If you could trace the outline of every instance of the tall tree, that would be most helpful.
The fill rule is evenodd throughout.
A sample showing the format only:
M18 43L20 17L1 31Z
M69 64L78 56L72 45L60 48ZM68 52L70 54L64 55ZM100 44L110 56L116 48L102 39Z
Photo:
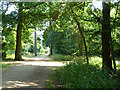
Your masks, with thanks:
M102 30L102 52L103 62L103 66L101 67L105 68L106 66L107 69L112 70L112 60L110 56L110 52L111 48L110 50L111 40L111 35L110 20L110 5L108 3L104 2L102 2L103 8L103 15Z
M34 48L35 56L37 56L37 45L36 34L36 30L34 33L35 42L34 43Z
M22 60L21 53L21 41L22 31L23 23L22 25L23 21L22 13L23 9L23 4L25 3L21 2L17 5L19 5L18 16L18 22L17 29L16 42L16 47L15 56L15 60Z
M22 60L21 53L21 43L22 29L26 27L24 26L29 26L25 28L27 29L30 28L35 28L36 24L37 22L37 25L39 21L40 23L40 19L46 15L41 13L45 11L43 10L44 9L40 10L41 7L39 6L42 4L44 4L44 2L33 3L32 1L32 3L20 2L18 4L19 9L18 12L18 22L17 29L16 46L15 56L15 60ZM42 8L44 8L43 6ZM39 8L36 8L37 7Z

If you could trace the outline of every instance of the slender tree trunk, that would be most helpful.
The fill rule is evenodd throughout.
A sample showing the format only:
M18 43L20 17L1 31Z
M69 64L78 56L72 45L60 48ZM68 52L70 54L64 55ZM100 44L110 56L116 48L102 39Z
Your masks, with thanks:
M88 54L87 49L87 47L84 35L83 35L79 22L77 21L78 28L81 35L82 36L85 48L86 55L87 63L89 64Z
M77 20L76 16L73 11L72 9L71 11L73 15L73 17L75 21L77 24L79 31L80 34L83 39L83 41L85 48L85 53L86 51L85 55L86 53L87 64L89 64L88 54L87 50L87 46L86 43L85 38L82 32L79 21Z
M50 38L51 36L50 41L50 57L53 53L52 46L52 38L51 34L52 36L52 32L51 30L50 32ZM52 21L50 20L50 28L52 31L52 26L51 25L52 25Z
M105 68L109 69L107 70L112 70L112 62L110 54L110 50L111 40L111 35L110 20L110 5L104 2L103 3L103 16L102 31L102 53L103 63L102 67Z
M22 60L21 51L21 43L22 29L23 25L22 24L22 18L23 18L21 14L22 12L22 3L19 4L18 18L17 32L16 39L16 47L15 56L15 60Z
M78 38L79 42L78 44L79 52L79 56L83 56L83 45L82 38L79 34Z
M37 44L36 35L36 31L34 32L35 36L34 34L35 38L35 44L34 48L35 56L37 56Z
M50 57L52 54L52 40L50 40Z

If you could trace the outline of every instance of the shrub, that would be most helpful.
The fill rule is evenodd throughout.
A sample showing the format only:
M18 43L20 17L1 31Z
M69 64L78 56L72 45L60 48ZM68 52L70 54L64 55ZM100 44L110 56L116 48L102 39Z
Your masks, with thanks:
M52 54L52 58L53 60L62 61L69 61L73 60L73 56L68 55L64 55L57 54L53 55Z
M120 86L118 84L119 82L112 77L115 75L111 75L106 71L102 71L98 69L97 70L98 66L89 64L89 65L85 63L84 63L81 61L75 60L77 61L71 62L65 66L62 67L56 70L56 77L61 80L61 82L65 83L63 85L64 88L111 88Z

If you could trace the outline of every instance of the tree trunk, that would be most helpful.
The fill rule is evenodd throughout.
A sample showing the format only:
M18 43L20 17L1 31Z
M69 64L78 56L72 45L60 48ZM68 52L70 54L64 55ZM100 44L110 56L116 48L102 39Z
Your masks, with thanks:
M35 44L34 48L35 56L37 56L37 44L36 35L36 31L34 32L35 36L34 34L35 38Z
M50 57L52 54L52 41L50 39Z
M52 50L53 52L52 47L52 32L51 30L50 32L50 38L51 36L50 41L50 57L53 53ZM52 30L52 25L51 27L52 23L52 20L50 20L50 29Z
M79 52L79 56L83 56L83 45L82 38L79 34L78 38L79 42L78 44Z
M103 15L102 30L102 54L103 62L102 66L103 68L107 68L108 70L112 70L112 62L110 54L110 50L111 40L111 35L110 20L110 5L104 2L102 3L103 5Z
M17 32L16 39L16 47L15 56L15 60L22 60L21 51L21 43L22 29L23 25L22 24L22 18L23 18L21 14L23 9L22 8L23 3L20 3L19 5L18 18Z
M85 55L86 53L87 64L89 64L88 54L87 50L87 46L86 43L85 38L82 32L79 21L77 20L76 16L73 11L72 9L71 11L73 15L73 17L75 21L77 24L79 31L80 34L83 39L83 41L85 48L85 53L86 51Z
M85 48L86 55L87 63L89 64L88 54L87 49L85 38L82 32L79 22L77 21L78 28L81 35L82 36Z

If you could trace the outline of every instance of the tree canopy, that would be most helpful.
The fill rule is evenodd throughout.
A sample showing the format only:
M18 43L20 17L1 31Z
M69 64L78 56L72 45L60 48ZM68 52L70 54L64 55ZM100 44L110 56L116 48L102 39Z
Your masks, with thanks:
M103 4L102 8L98 8L94 6L92 2L13 2L3 2L2 7L4 7L2 11L2 22L3 26L2 35L2 50L3 58L5 58L8 53L8 51L10 51L15 54L15 60L22 60L23 51L24 52L29 52L33 53L34 51L33 44L34 42L32 34L35 30L37 27L40 31L44 31L43 38L43 40L39 39L39 37L38 36L39 43L39 45L41 41L42 43L39 47L39 52L41 48L41 45L52 48L51 49L51 51L54 55L54 53L66 55L81 56L86 56L87 63L89 63L89 57L97 55L103 57L103 66L105 65L106 66L110 69L112 69L112 59L114 59L114 57L120 57L119 52L120 54L120 2L105 2L101 3ZM16 9L8 14L6 14L10 5L14 5Z

